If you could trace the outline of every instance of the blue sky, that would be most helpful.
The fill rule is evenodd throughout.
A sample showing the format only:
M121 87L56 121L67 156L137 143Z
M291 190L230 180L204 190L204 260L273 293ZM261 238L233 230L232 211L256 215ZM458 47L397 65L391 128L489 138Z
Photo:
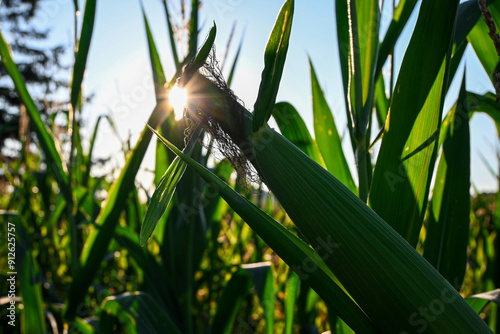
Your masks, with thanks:
M84 109L87 133L92 130L97 116L112 111L122 139L130 138L134 144L155 104L154 94L143 20L139 0L106 0L98 2L96 22L84 84L84 93L95 95L93 102ZM321 84L334 115L337 126L341 135L346 126L345 110L336 42L336 33L333 1L323 0L310 1L297 0L289 49L278 100L291 102L299 111L313 135L310 79L308 54L312 59ZM201 31L200 43L215 20L218 30L216 42L219 59L222 57L233 21L238 23L228 58L230 64L240 40L244 38L243 47L232 87L235 92L245 103L248 109L252 109L258 90L263 63L263 56L268 37L283 1L245 0L206 0L200 12ZM495 191L498 185L479 158L478 151L485 155L493 168L497 168L495 153L498 141L493 122L486 115L475 115L471 121L472 167L472 181L481 191ZM72 1L67 0L42 1L42 17L38 23L52 28L51 43L71 44L73 38ZM172 77L174 70L168 41L164 9L159 0L143 0L144 5L167 77ZM472 50L467 50L467 89L482 94L491 88L486 75L478 63ZM97 155L102 157L112 155L115 165L123 164L123 157L114 153L120 149L120 144L113 136L109 127L104 126L97 139ZM396 49L396 66L399 67L415 21L415 14ZM151 145L142 167L141 180L148 189L151 176L146 170L152 168L154 159L154 145ZM458 81L454 86L445 106L445 113L457 97ZM346 153L351 169L355 174L355 168L350 147L344 139ZM382 28L387 27L392 16L391 11L384 11L382 18ZM170 11L177 12L175 5ZM180 1L173 0L174 5Z

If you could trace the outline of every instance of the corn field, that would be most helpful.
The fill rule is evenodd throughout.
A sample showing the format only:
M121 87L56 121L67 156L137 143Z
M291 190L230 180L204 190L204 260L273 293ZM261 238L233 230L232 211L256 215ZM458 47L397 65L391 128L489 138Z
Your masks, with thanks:
M2 237L0 314L4 333L425 333L500 333L500 261L500 191L492 194L471 193L471 151L470 120L477 113L486 113L495 123L500 137L500 34L500 1L479 0L402 0L393 3L393 16L387 31L381 32L381 3L377 0L333 0L341 76L347 124L337 123L320 81L322 72L309 61L313 130L307 127L302 114L291 103L277 100L289 45L293 45L294 0L285 0L269 35L257 98L253 106L245 106L231 87L244 41L243 37L232 60L217 61L215 45L224 46L217 38L217 22L207 23L211 28L204 37L198 13L204 9L198 0L181 1L188 17L183 40L173 21L170 1L163 0L173 67L162 65L154 35L160 28L151 26L142 3L141 8L157 102L136 143L123 143L124 165L115 173L103 177L91 172L96 165L94 154L96 136L104 121L114 126L112 116L100 116L90 137L82 134L83 115L89 112L82 86L95 25L97 0L85 0L83 8L74 0L74 11L83 13L80 26L75 28L76 45L68 98L66 136L56 135L54 119L43 121L14 59L4 34L0 30L0 53L3 66L23 103L20 107L36 136L36 149L31 149L25 137L19 136L23 147L19 160L2 162L0 205ZM482 95L467 90L465 50L472 48L495 90ZM148 148L156 142L153 193L138 186L137 175ZM395 48L413 13L418 15L398 73L393 67ZM462 84L451 110L444 107L454 79ZM356 171L350 169L342 141L353 151ZM279 128L267 125L272 116ZM497 180L500 172L490 169Z

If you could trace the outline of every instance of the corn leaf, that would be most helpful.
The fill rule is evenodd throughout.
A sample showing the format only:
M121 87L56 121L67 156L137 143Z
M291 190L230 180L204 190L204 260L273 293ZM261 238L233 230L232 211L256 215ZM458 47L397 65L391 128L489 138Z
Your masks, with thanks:
M349 90L349 65L350 43L348 13L347 1L335 1L336 30L337 30L338 49L342 80L344 96L345 108L347 119L347 128L350 134L351 144L354 152L356 148L356 144L353 131L354 127L354 116L351 109L350 109L348 96Z
M447 86L445 88L445 96L448 91L449 87L452 83L457 73L457 71L465 53L466 47L467 49L468 43L467 42L463 43L459 46L460 47L454 49L453 55L450 63L449 78Z
M468 35L467 38L474 50L482 65L489 77L491 82L493 83L493 72L499 69L499 58L493 42L488 34L489 29L482 16L477 22ZM495 2L490 8L494 14L493 17L495 21L500 20L495 10L500 7L500 2Z
M342 319L338 319L337 324L338 327L336 333L341 334L353 334L355 333Z
M377 122L378 122L380 129L384 129L389 109L390 102L386 95L386 91L384 79L382 76L379 76L376 83L375 92L375 102Z
M298 290L300 282L299 276L294 272L290 272L290 274L286 284L285 297L284 314L285 312L285 325L284 334L293 334L293 326L295 309Z
M319 297L317 293L305 282L301 280L299 293L297 301L297 322L300 327L301 332L307 333L309 334L318 333L318 329L315 323L315 321L317 314L315 307L316 303L319 301Z
M182 162L180 158L176 157L162 177L153 195L141 227L140 242L142 247L145 245L153 233L159 220L163 215L175 191L177 185L184 173L186 166L184 162ZM189 156L197 141L200 132L197 128L192 134L188 144L186 147L186 152Z
M493 302L499 305L500 305L500 289L497 289L490 291L473 295L467 298L467 302L474 300L483 300L489 302Z
M419 318L416 311L420 305L428 305L435 300L440 300L444 290L453 299L453 303L447 304L441 316L427 326L430 330L438 332L454 326L456 331L479 330L487 332L483 321L469 308L462 298L442 276L387 224L335 178L278 134L274 135L270 129L267 134L262 133L260 139L269 143L257 140L255 146L263 148L257 152L253 165L284 208L292 220L311 243L356 302L376 325L377 329L382 332L396 332L417 330L422 327L413 328L411 319ZM387 322L386 314L392 314L391 323ZM388 298L395 303L384 303ZM346 322L356 331L352 324ZM339 245L338 249L331 245Z
M280 130L281 134L314 160L319 164L326 168L325 163L314 140L311 136L305 123L298 112L290 103L284 102L280 102L275 105L273 112L273 116L277 123Z
M370 196L370 204L375 211L414 247L417 243L426 208L429 188L437 152L437 144L434 136L440 125L444 98L443 89L447 84L451 40L454 26L457 2L453 0L436 2L423 0L415 30L407 50L396 85L390 112L375 169ZM421 53L423 49L428 50L424 67ZM393 209L396 204L399 210Z
M173 292L168 284L165 284L164 278L168 276L165 267L159 264L151 253L145 248L140 246L140 239L138 235L130 230L130 229L119 226L116 229L115 238L120 245L129 251L133 259L139 264L143 271L144 275L144 291L149 293L153 298L166 307L166 312L174 319L179 319L179 303L175 298Z
M157 139L155 157L155 176L154 185L158 186L165 172L165 166L170 166L171 162L168 155L168 149L162 144L160 140ZM159 128L159 132L163 134L163 126ZM169 120L166 120L167 121L163 124L168 123ZM170 117L174 116L172 113Z
M22 223L20 218L17 213L2 214L0 221L6 227L5 240L5 251L15 253L15 268L11 268L7 269L7 261L5 261L6 284L15 284L19 279L19 287L22 297L22 303L24 306L21 311L21 331L25 333L39 333L41 334L46 332L46 325L44 311L41 282L34 279L40 275L37 262L35 262L30 250L31 246L27 231ZM16 267L18 271L18 275L13 275L9 272L16 272ZM13 318L6 318L5 324ZM15 245L13 250L9 249L12 244ZM13 242L11 238L17 238ZM6 289L8 285L3 285ZM4 258L7 259L7 253ZM15 279L11 282L9 279Z
M470 190L470 155L469 116L466 108L465 75L457 104L450 112L449 124L446 128L446 137L443 144L443 151L439 162L434 189L429 207L427 230L424 249L424 257L453 285L459 290L465 274L467 263L467 249L469 238Z
M124 293L120 295L109 297L103 300L101 307L104 310L117 315L121 312L127 313L127 317L133 321L133 328L137 330L138 333L167 333L180 334L181 332L174 322L161 306L148 294L143 292L136 292L132 293Z
M181 65L180 63L175 40L175 33L174 33L171 21L171 17L169 12L167 0L163 0L163 3L165 11L166 18L169 37L169 38L171 49L172 54L177 71L181 71Z
M382 68L386 62L389 55L393 53L393 50L395 46L415 7L418 1L416 0L401 0L395 9L392 20L386 33L383 40L380 45L375 74L375 78L379 77L382 71Z
M470 32L474 27L478 21L478 20L482 19L482 14L479 7L477 0L470 0L462 2L459 6L457 17L457 21L456 28L454 36L454 43L457 47L461 45L466 39ZM495 1L493 0L488 0L487 5Z
M209 33L204 43L194 58L191 63L188 64L185 70L185 76L189 77L199 70L205 63L211 51L214 44L217 31L216 25L214 21L214 24ZM196 53L196 48L195 51Z
M97 332L95 328L90 324L88 323L90 322L88 318L84 319L77 317L75 320L74 324L76 329L81 333L84 334L94 334ZM77 0L75 0L76 3Z
M361 70L362 100L363 112L360 125L363 129L367 128L368 119L372 112L371 107L373 98L374 84L375 84L374 77L375 66L377 62L379 42L379 31L380 15L379 4L377 0L358 0L356 4L357 30L356 34L359 42L356 49L354 49L354 53L359 53L360 69Z
M272 31L265 51L264 60L265 65L262 76L258 94L254 107L254 116L253 120L252 131L255 132L260 128L267 123L272 113L275 104L280 82L282 75L287 53L293 18L294 6L294 0L287 0L281 9Z
M370 123L375 82L374 75L379 43L378 37L380 13L377 0L363 1L348 0L347 6L349 21L349 82L348 106L354 125L353 134L356 144L355 151L359 182L359 197L366 202L372 173L372 169L370 165L370 154L367 148L369 144Z
M262 262L260 263L254 263L242 265L242 268L248 271L254 283L256 292L258 296L264 311L264 318L266 321L266 332L269 334L274 334L274 320L275 302L274 279L273 272L271 269L271 264L266 262Z
M92 165L92 156L96 138L97 138L97 135L100 123L103 118L110 119L107 115L100 115L97 119L92 136L90 140L89 148L88 153L85 158L85 172L83 176L83 185L87 187L90 176L90 173Z
M357 4L356 0L347 0L347 5L349 21L349 70L348 101L348 107L354 122L354 136L359 146L362 135L361 132L366 131L366 126L361 125L362 111L364 102L363 95L363 76L361 64L361 49L360 51L359 29L357 15L358 15ZM372 0L361 3L360 5L365 8L367 3L372 2ZM363 68L363 73L367 70Z
M65 312L66 319L72 319L75 315L76 310L86 293L86 292L99 268L110 242L120 214L125 207L128 194L135 186L135 178L152 136L151 132L145 127L141 134L135 147L129 154L119 176L110 189L107 199L95 222L97 228L90 234L85 243L80 258L81 265L79 273L75 275L70 287ZM148 123L156 127L166 118L165 105L157 105L148 122Z
M145 26L148 43L150 59L151 64L152 68L153 77L157 101L160 99L165 99L166 97L165 87L166 83L166 79L156 46L150 28L144 9L142 8L143 17Z
M178 182L184 173L186 166L180 159L176 158L171 164L161 179L153 195L141 227L141 232L140 236L141 242L141 246L145 245L153 233L159 220L163 215L172 197Z
M188 59L192 59L197 52L198 44L198 10L200 5L198 0L191 0L191 15L189 23L189 39Z
M495 304L500 305L500 289L490 291L486 292L477 294L466 298L466 300L469 304L474 310L479 315L484 309L487 306L492 302L497 303Z
M357 193L357 189L353 179L345 157L343 152L341 139L337 130L331 110L326 100L323 92L320 86L311 60L309 60L311 75L312 95L314 126L315 136L319 150L325 162L327 169L331 173L350 189L353 193Z
M243 43L243 37L242 37L232 64L231 67L228 77L227 82L228 87L231 87L231 85L234 75L237 63L239 58Z
M71 95L70 99L73 110L76 110L79 98L81 94L81 87L85 71L88 54L90 47L93 31L96 12L96 0L86 0L83 22L80 38L78 42L77 49L75 56L75 62L73 70L73 75L71 85Z
M217 303L217 311L213 320L212 327L212 333L218 333L227 334L231 333L237 316L246 297L252 285L252 281L249 272L243 269L240 269L232 275L221 296Z
M489 92L482 95L470 92L467 92L467 102L469 110L475 112L482 112L490 116L495 123L498 132L500 135L500 108L497 103L495 94Z
M343 291L342 287L336 284L336 279L317 253L297 237L242 196L237 193L230 187L213 174L180 151L156 132L154 133L176 154L180 157L215 189L217 189L220 195L263 239L282 259L320 294L324 301L336 310L340 316L356 330L360 332L373 333L375 331L367 317L348 295Z

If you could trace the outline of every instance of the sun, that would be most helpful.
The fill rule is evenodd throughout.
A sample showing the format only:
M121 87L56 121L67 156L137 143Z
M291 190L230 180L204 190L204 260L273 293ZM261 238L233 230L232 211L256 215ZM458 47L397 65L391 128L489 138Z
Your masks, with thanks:
M176 84L175 84L173 88L171 90L169 94L170 103L174 110L175 116L175 120L177 121L183 118L184 110L187 105L187 98L188 98L186 90L180 87Z

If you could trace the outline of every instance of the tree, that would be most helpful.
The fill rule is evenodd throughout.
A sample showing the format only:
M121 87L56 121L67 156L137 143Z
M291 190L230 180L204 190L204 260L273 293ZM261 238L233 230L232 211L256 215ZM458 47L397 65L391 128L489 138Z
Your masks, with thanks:
M44 121L49 122L49 117L54 109L60 109L61 104L68 102L56 97L56 91L69 87L67 79L61 78L61 71L68 69L60 62L67 48L61 45L51 46L43 46L49 35L49 29L39 29L34 23L41 0L5 0L0 2L0 19L2 31L10 37L10 44L19 69L27 85L31 95L41 114ZM22 103L3 65L0 65L0 145L1 153L4 158L14 158L19 155L19 145L11 144L19 141L20 132L24 133L29 132L29 138L34 137L34 132L29 131L23 124L27 123L22 121ZM9 144L5 141L9 138L14 140Z

